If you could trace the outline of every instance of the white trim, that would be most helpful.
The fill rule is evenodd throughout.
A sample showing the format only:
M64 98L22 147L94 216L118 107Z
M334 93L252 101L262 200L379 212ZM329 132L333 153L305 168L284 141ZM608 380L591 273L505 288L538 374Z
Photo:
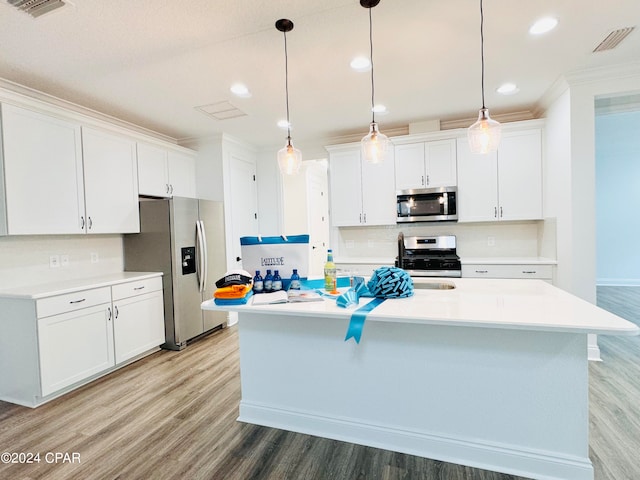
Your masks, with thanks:
M633 278L629 279L617 278L596 278L596 286L629 286L640 287L640 278L633 279Z
M48 113L64 119L72 119L91 126L109 129L113 131L135 137L139 136L141 140L150 141L160 141L171 144L179 148L176 139L94 110L7 80L0 78L0 101Z
M350 419L339 419L326 417L303 411L277 409L256 403L241 401L238 421L328 438L383 449L494 471L526 477L543 479L582 480L593 480L594 471L589 458L555 454L554 452L529 449L519 449L509 445L479 443L470 438L438 435L357 422Z

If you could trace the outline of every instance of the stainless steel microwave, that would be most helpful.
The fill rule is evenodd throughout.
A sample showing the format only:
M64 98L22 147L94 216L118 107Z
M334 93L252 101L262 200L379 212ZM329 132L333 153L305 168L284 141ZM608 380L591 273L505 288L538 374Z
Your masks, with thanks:
M423 222L442 221L457 221L458 217L457 212L457 187L439 187L441 188L419 189L397 191L397 223Z

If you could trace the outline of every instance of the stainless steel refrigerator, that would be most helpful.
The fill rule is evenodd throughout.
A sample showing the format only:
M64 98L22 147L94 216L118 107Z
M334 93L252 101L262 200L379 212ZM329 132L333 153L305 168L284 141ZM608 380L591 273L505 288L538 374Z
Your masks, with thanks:
M226 324L228 315L223 312L202 311L200 305L203 300L212 298L216 280L223 276L226 271L224 216L223 203L189 198L174 197L170 199L140 199L140 233L124 235L124 270L129 271L163 271L165 330L166 343L161 347L178 351L186 346L187 342Z

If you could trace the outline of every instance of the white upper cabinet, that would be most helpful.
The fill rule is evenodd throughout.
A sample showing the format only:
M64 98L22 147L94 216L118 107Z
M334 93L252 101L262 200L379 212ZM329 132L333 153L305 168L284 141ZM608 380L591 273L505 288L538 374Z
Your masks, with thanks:
M537 129L504 133L498 151L498 176L500 210L499 214L501 220L543 219L542 180L542 148L541 131Z
M514 130L503 132L502 137L497 153L483 155L471 154L466 137L458 139L458 213L460 222L498 221L503 220L536 220L542 218L542 160L541 129Z
M169 150L160 146L138 142L137 146L139 194L157 197L168 197L175 196L197 198L196 191L196 166L194 157L180 152Z
M90 128L82 127L86 212L86 225L88 233L139 233L138 187L135 141L126 137Z
M4 103L1 107L2 113L2 156L0 162L0 233L12 235L45 234L71 234L83 232L84 198L81 132L79 124Z
M180 152L169 150L168 155L168 174L171 187L172 196L186 197L193 198L197 198L196 191L196 165L195 158L189 155Z
M394 171L394 163L391 157L381 164L372 164L362 161L360 157L360 144L346 147L328 148L330 155L329 173L330 177L330 214L332 226L394 225L396 224Z
M159 146L137 142L137 149L138 175L138 186L139 194L157 197L169 197L171 194L168 172L168 165L167 150Z
M395 168L396 190L401 190L455 186L457 182L456 151L456 139L446 139L442 140L414 143L400 144L395 146Z

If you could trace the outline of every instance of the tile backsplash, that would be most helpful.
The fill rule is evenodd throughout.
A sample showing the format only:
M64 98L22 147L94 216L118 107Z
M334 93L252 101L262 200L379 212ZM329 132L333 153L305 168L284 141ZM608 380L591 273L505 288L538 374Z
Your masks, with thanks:
M111 273L123 271L123 251L121 235L63 235L61 236L18 236L0 237L0 289L9 288L32 284L37 284L91 277ZM53 261L52 267L51 256L58 258Z
M555 245L555 222L551 219L542 221L479 223L448 223L414 224L399 226L369 227L355 227L334 229L332 239L336 256L342 259L373 258L394 260L397 254L397 233L402 232L408 236L455 235L457 239L458 253L461 257L535 257L544 256L555 257L555 251L549 245Z

